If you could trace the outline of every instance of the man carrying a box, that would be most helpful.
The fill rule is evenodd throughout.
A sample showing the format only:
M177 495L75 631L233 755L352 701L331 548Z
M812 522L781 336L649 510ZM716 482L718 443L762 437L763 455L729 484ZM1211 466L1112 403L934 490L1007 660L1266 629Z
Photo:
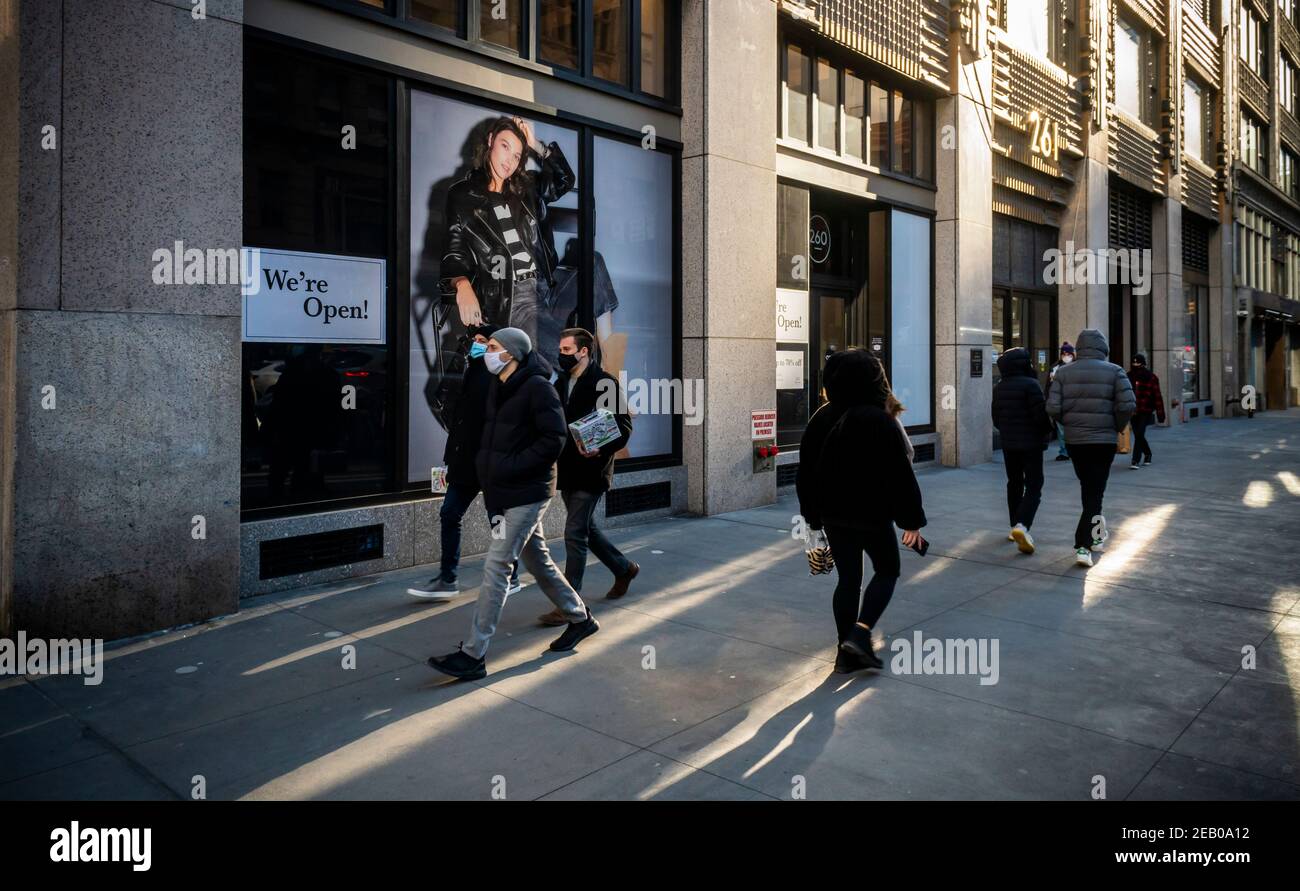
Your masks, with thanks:
M475 462L493 530L468 640L450 655L430 657L428 664L439 671L463 679L477 679L486 676L485 655L505 604L511 567L520 558L568 627L549 647L554 651L570 651L582 640L600 629L590 610L554 564L544 540L542 520L556 486L556 463L567 437L562 405L549 381L550 369L533 350L531 340L524 331L512 327L497 330L489 340L484 358L486 370L496 378L489 385L481 444Z
M558 486L567 510L565 542L566 553L565 576L575 590L581 591L589 549L611 572L615 579L606 599L622 598L639 571L639 564L628 560L605 536L596 523L595 514L600 500L612 484L615 455L628 444L633 426L615 378L600 367L593 357L594 337L588 330L570 327L561 333L559 358L560 375L555 384L562 402L569 433L558 463ZM538 618L543 625L560 625L569 620L558 608ZM583 444L584 433L593 436L589 448ZM603 408L605 417L590 417Z

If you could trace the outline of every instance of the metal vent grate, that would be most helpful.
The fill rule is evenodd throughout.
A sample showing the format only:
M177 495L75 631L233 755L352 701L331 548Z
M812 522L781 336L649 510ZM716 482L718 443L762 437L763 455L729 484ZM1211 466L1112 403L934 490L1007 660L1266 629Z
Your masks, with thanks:
M259 577L264 580L381 558L383 554L384 528L382 524L262 541L260 545Z
M799 464L795 463L781 465L776 468L777 478L777 487L795 485Z
M1183 265L1187 269L1209 273L1209 248L1210 224L1195 214L1184 212L1182 216L1182 249Z
M1152 246L1152 221L1150 196L1127 187L1112 179L1109 191L1109 223L1108 227L1109 247L1113 249L1132 249L1149 250Z
M671 507L671 483L667 481L613 489L607 493L605 516L616 516Z
M923 443L914 446L914 453L913 464L918 463L935 460L935 443Z

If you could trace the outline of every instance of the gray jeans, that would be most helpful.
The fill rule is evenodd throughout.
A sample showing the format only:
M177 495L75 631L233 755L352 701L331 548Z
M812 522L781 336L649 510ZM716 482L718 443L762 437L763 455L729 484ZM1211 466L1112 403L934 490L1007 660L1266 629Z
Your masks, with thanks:
M493 536L486 556L479 596L476 604L469 639L461 646L466 653L476 658L484 658L505 604L508 578L513 563L521 558L526 569L533 574L541 590L569 621L583 621L587 615L586 605L552 560L542 533L542 519L549 504L549 500L507 509L502 520L494 524Z

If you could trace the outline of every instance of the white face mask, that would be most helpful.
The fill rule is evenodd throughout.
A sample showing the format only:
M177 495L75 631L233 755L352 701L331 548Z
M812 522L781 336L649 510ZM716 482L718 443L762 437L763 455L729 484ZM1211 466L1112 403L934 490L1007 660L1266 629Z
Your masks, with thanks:
M508 360L502 359L502 351L495 352L489 351L484 354L484 360L487 370L494 375L499 373L509 364Z
M1061 359L1061 364L1068 364L1073 361L1073 356L1069 354L1064 354Z

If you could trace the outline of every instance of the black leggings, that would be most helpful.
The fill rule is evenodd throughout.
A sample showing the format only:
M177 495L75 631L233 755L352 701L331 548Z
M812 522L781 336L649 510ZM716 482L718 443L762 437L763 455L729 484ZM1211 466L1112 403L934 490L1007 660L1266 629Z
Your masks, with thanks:
M838 579L833 598L833 609L840 643L844 640L857 621L873 628L891 599L901 568L898 542L892 527L865 529L827 526L825 530L834 560ZM863 552L871 559L874 573L864 593L861 588L863 573Z

